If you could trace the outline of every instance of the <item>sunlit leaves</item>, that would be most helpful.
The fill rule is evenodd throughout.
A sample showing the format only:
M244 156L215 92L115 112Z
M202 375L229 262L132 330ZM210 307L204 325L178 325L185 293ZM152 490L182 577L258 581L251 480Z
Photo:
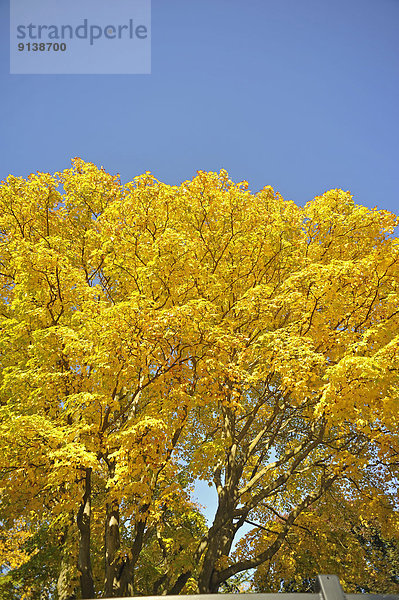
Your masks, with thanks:
M137 576L135 592L169 591L181 580L180 590L216 591L227 578L272 557L290 543L297 518L312 527L312 506L334 485L374 511L370 497L389 498L397 482L397 429L399 305L399 246L392 234L397 221L393 214L357 205L348 191L330 190L300 208L268 186L253 195L245 182L234 184L223 169L220 173L199 171L195 177L175 187L158 182L148 171L126 184L92 164L75 158L71 169L51 175L38 172L27 179L10 177L0 187L0 451L3 504L11 522L20 523L31 510L55 532L69 530L84 497L88 472L92 478L94 555L110 540L102 537L105 518L120 518L114 549L115 578L129 564ZM218 490L218 512L208 535L190 499L190 487L196 478L205 479ZM251 543L233 558L228 558L236 530L248 520L262 520L262 544ZM288 551L280 563L289 574L296 564ZM76 550L76 530L67 543ZM187 524L181 531L175 524L180 520ZM96 567L97 586L102 570Z

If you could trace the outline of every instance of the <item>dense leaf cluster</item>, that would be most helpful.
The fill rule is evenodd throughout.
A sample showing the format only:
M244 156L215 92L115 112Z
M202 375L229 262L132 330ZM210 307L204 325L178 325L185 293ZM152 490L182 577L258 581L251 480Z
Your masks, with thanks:
M0 187L0 522L1 598L82 598L244 589L299 589L319 570L340 573L347 590L397 591L398 478L399 242L392 234L398 222L393 214L356 205L348 191L330 190L300 208L268 187L253 195L245 182L234 184L225 171L202 173L178 186L164 185L147 172L126 184L92 164L74 158L72 168L56 174L36 173L26 179L10 176ZM216 488L218 508L209 527L191 496L198 477ZM248 523L253 529L235 545Z

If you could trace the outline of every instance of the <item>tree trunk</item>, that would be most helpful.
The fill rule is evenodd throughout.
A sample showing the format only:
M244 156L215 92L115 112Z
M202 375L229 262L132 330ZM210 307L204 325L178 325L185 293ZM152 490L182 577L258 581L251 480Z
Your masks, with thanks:
M57 592L58 600L76 600L76 591L74 587L72 582L73 576L73 570L66 556L63 556L61 563L60 571L57 582Z
M73 537L72 531L74 519L73 515L70 515L70 522L66 526L60 540L60 542L62 549L62 554L59 575L57 581L57 594L58 600L76 600L76 568L71 550L71 537Z
M174 585L167 593L169 595L179 595L181 591L184 587L188 580L191 575L191 571L187 571L187 572L180 574Z
M122 560L117 561L119 567L114 582L114 589L118 596L135 595L134 588L134 569L140 554L142 547L143 547L144 535L146 528L146 520L141 520L136 525L136 530L134 542L130 549L130 557L126 557ZM147 509L148 505L144 508Z
M199 594L217 593L220 584L218 581L217 574L215 567L217 560L223 555L228 556L236 533L232 517L225 523L227 516L231 513L224 504L219 504L219 506L214 522L209 532L209 537L201 570L198 580Z
M86 469L85 480L85 492L77 516L77 523L79 531L79 545L78 568L80 575L80 582L82 599L94 598L95 593L92 572L90 553L90 536L91 532L90 528L91 512L91 469Z
M107 597L114 597L114 595L118 586L118 572L119 562L117 554L120 547L119 520L120 520L119 509L119 505L115 500L106 505L105 546L105 593Z

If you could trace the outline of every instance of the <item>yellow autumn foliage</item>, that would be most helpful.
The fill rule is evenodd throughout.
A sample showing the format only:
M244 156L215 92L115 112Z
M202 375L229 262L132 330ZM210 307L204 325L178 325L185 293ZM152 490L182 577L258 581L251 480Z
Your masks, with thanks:
M286 553L280 563L290 575L297 565L288 548L297 521L313 526L311 507L324 499L329 490L339 490L368 511L394 515L398 470L399 244L393 233L399 221L391 212L358 206L349 192L334 188L301 207L286 201L269 186L253 194L245 182L233 183L224 169L218 173L199 171L193 179L172 187L158 181L148 172L123 185L118 178L76 157L71 168L55 174L37 173L25 178L10 176L0 187L0 436L1 510L10 522L22 522L32 510L38 520L65 539L79 560L82 594L90 595L96 586L103 594L147 593L189 590L216 591L228 579ZM191 497L195 479L204 479L217 489L218 503L215 519L206 532ZM236 535L247 521L256 523L255 532L271 530L232 558L231 549ZM91 566L90 533L97 549L106 549L105 570ZM173 525L176 514L187 524L183 534Z

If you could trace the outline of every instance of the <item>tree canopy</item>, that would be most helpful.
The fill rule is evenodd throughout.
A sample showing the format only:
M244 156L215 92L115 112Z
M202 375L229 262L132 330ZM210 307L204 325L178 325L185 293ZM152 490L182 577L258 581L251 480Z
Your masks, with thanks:
M252 568L258 589L275 589L294 577L292 566L304 577L313 534L324 543L351 549L352 564L364 564L372 585L379 586L378 560L365 551L373 534L394 549L399 537L397 493L398 473L399 243L393 232L399 218L389 212L357 205L350 193L334 188L301 207L268 187L251 194L247 182L233 183L226 172L203 172L177 186L162 184L148 172L127 183L76 157L71 168L54 174L38 173L25 178L10 176L0 185L0 414L1 522L0 549L4 598L58 598L216 592ZM192 497L193 484L201 478L217 491L218 505L210 527ZM244 525L254 527L234 548ZM398 581L393 577L388 591L398 591Z

